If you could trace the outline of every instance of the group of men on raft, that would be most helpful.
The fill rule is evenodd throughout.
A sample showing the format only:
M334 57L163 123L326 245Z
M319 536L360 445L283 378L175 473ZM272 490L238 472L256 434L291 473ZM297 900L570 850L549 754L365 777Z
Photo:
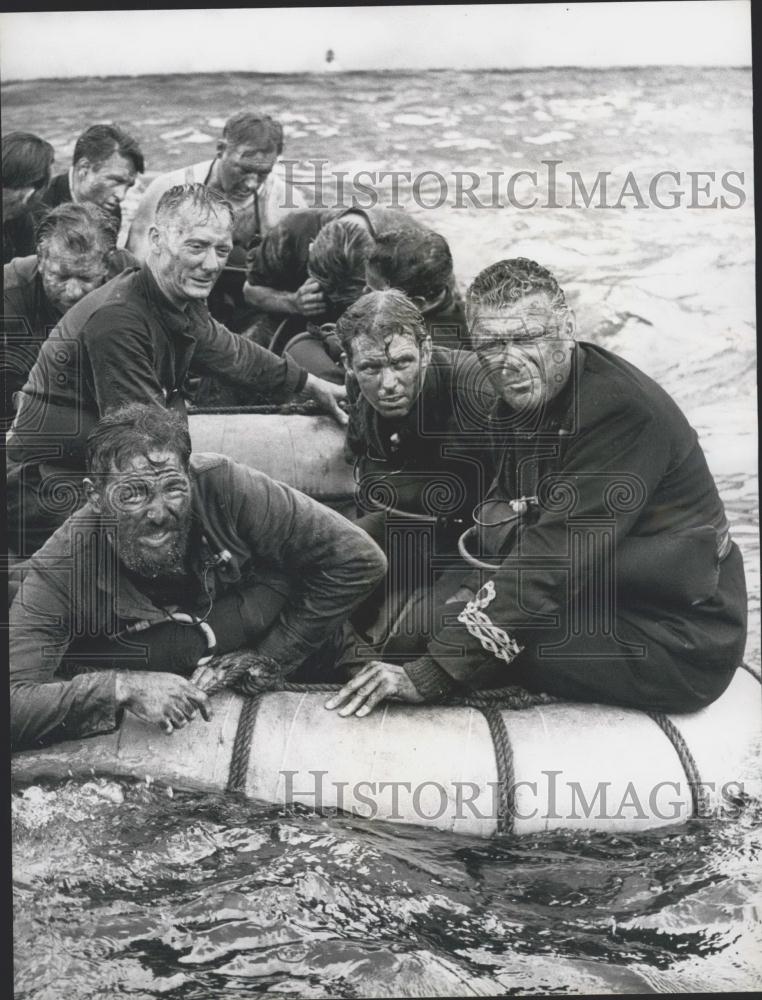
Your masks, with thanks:
M145 165L137 141L115 125L92 125L76 142L71 168L51 181L53 147L35 135L18 131L3 137L6 447L10 581L11 740L15 750L114 730L126 710L170 733L213 711L208 689L244 663L247 690L278 688L289 676L340 683L325 708L364 717L386 699L412 703L444 701L475 688L518 686L564 698L670 712L694 711L720 697L741 660L747 631L744 567L695 432L670 396L635 367L595 344L576 340L574 313L549 269L526 258L503 259L478 273L461 301L446 240L398 210L308 209L279 169L283 128L266 115L243 111L227 121L214 159L155 178L143 194L123 249L117 249L122 201ZM355 520L222 455L192 454L186 403L195 391L195 404L312 401L346 427L346 452L357 472Z

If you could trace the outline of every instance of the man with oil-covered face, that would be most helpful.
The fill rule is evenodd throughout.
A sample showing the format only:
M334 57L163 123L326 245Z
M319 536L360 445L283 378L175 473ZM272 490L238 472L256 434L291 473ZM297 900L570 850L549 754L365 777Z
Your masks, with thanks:
M474 352L498 396L489 431L496 475L473 512L474 524L459 542L466 571L432 596L432 633L402 652L418 655L400 667L414 683L419 700L464 688L513 684L564 698L667 712L694 711L712 702L726 689L743 654L747 612L743 564L696 434L672 399L646 375L601 347L574 339L574 318L555 276L534 261L519 258L499 262L479 273L467 293L467 313ZM344 714L366 714L385 697L406 697L388 665L376 664L350 682L328 705Z
M3 296L5 387L5 416L13 416L12 398L25 382L41 344L66 311L88 293L136 262L127 251L116 249L117 228L112 218L94 205L66 203L50 211L37 228L37 254L14 259L4 266Z
M132 404L111 411L97 423L88 438L88 473L84 481L87 501L33 557L11 610L11 743L17 749L115 729L125 709L172 734L200 714L208 720L211 708L206 691L234 663L260 691L276 686L328 637L384 574L385 557L365 533L341 516L304 495L220 455L191 456L188 429L180 415L154 405Z
M389 577L353 615L353 631L347 630L342 666L348 669L361 668L363 678L376 678L385 691L410 701L422 700L427 681L413 664L388 663L386 657L398 651L393 629L397 615L425 579L439 575L431 557L450 559L457 554L457 542L486 486L481 460L486 425L494 397L474 355L433 344L423 316L417 306L400 290L386 289L365 294L345 311L336 325L348 378L348 395L351 402L347 446L355 462L359 524L385 549L390 565ZM373 647L375 652L356 656L359 647Z
M45 211L64 203L93 204L99 207L113 218L118 232L121 225L121 205L145 167L143 154L135 138L116 125L105 123L90 126L78 138L73 151L72 164L68 171L55 177L43 195L38 218L42 218Z
M150 234L150 255L141 268L127 270L80 300L63 317L43 345L18 399L18 409L8 439L9 546L19 555L30 555L61 524L82 499L79 486L84 470L84 441L94 422L108 410L128 402L148 402L186 412L183 391L188 373L209 374L280 401L303 391L345 424L347 418L337 403L346 395L344 389L309 375L290 359L283 359L226 329L210 317L205 301L229 255L232 243L232 208L212 190L199 184L172 188L161 199Z
M231 252L221 277L209 301L210 314L236 332L245 332L255 318L243 295L246 250L258 243L273 226L291 210L303 207L304 199L298 189L291 184L278 160L283 150L283 128L279 122L257 111L243 111L226 120L215 158L157 176L143 194L128 235L127 247L142 262L149 253L149 233L160 197L172 186L185 183L202 183L225 198L232 206L234 217Z

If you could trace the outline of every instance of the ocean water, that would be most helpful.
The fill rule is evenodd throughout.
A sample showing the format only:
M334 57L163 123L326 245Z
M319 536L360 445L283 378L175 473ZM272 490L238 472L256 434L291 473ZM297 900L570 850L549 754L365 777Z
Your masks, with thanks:
M17 998L101 997L402 996L747 990L760 986L760 808L754 800L736 821L696 821L666 832L636 835L559 835L481 842L338 816L286 815L273 807L102 779L17 790L14 796L15 961ZM760 669L760 622L751 88L750 70L651 69L273 76L235 74L24 82L3 88L3 127L34 130L54 143L61 168L67 164L77 134L90 122L114 119L141 139L150 174L210 157L226 116L254 105L280 118L286 126L286 154L305 192L331 200L341 170L348 197L359 171L408 171L419 183L399 179L398 201L449 239L460 284L504 256L531 256L557 273L577 314L580 336L618 352L658 379L680 404L699 433L747 567L750 624L746 660ZM572 174L590 188L605 171L609 195L586 206L572 204ZM476 176L479 206L457 191L466 171ZM395 194L389 176L370 179L382 205ZM655 205L648 184L664 170L656 195L667 205L682 191L675 209ZM620 195L630 173L641 197ZM517 201L538 203L528 210L508 202L509 183ZM557 186L546 183L554 160ZM124 206L129 220L138 192Z

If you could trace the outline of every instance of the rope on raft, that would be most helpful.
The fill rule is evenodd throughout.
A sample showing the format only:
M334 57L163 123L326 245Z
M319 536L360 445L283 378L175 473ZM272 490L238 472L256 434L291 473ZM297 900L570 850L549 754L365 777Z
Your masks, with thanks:
M497 834L512 833L515 813L515 777L512 745L501 710L523 710L539 705L556 703L565 700L543 693L532 693L517 685L496 689L489 689L448 697L440 702L443 706L473 707L481 712L487 722L494 747L498 780ZM263 690L250 678L246 676L247 662L230 667L225 677L208 690L210 694L224 688L231 687L246 697L239 721L232 753L228 790L232 792L243 792L245 788L255 721ZM707 816L708 798L695 759L680 731L665 713L649 711L647 714L671 742L686 776L691 794L692 816ZM341 685L326 683L284 683L278 690L299 693L331 693L341 689ZM760 676L744 662L742 667L760 682Z

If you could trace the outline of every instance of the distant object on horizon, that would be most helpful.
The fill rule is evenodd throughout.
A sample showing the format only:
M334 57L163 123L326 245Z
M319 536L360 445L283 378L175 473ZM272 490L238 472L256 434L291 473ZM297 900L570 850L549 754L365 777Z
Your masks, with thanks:
M341 67L336 59L334 50L330 48L326 51L325 58L325 64L323 67L324 72L335 72L340 71Z

